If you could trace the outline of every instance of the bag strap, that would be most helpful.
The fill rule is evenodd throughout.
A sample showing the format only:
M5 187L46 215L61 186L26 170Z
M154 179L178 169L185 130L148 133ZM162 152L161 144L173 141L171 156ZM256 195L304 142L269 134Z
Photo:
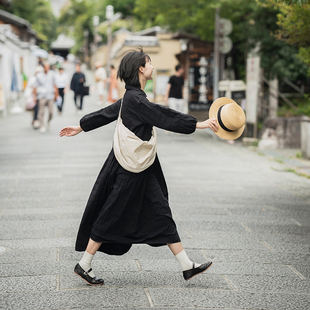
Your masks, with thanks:
M119 118L121 118L121 112L123 100L124 96L123 97L121 100L121 104L119 112Z

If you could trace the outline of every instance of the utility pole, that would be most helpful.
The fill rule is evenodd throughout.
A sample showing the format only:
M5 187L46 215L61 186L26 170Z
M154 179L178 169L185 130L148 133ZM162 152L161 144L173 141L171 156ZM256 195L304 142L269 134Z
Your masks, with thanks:
M214 68L213 73L214 71L213 90L213 100L216 100L219 96L218 85L219 81L219 77L220 57L220 50L219 52L220 44L220 17L219 19L220 8L216 8L215 17L215 25L214 44Z
M110 72L111 60L110 54L111 54L112 36L112 28L111 30L112 19L114 15L114 8L112 5L108 5L106 8L106 18L108 22L107 37L108 35L107 50L107 70L108 74Z
M98 33L97 28L99 24L99 16L93 16L94 35L94 63L97 59L97 46L98 48L97 43Z
M84 29L84 33L83 31L84 37L84 60L87 65L88 69L89 67L89 54L88 43L89 31L88 29Z

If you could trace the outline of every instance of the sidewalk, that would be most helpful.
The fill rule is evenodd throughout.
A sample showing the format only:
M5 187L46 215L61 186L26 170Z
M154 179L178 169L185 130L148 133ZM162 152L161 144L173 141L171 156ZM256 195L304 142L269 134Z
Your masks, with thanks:
M310 178L310 160L305 158L301 158L301 150L297 149L288 149L266 150L260 150L257 148L251 148L260 155L265 156L269 159L278 163L282 164L277 167L277 169L294 173L303 177Z
M284 170L288 156L279 163L238 144L230 145L213 138L204 131L197 131L191 135L181 135L158 129L158 155L168 184L170 205L183 244L189 257L197 263L213 260L213 265L207 272L188 281L184 281L179 265L167 247L152 248L146 245L134 245L129 252L122 256L110 256L100 253L96 254L93 265L96 275L104 278L105 284L101 287L90 287L73 273L73 268L82 255L74 251L76 233L90 192L100 169L111 149L115 124L111 124L94 131L82 134L72 138L58 138L58 132L64 125L77 125L81 116L76 114L72 94L66 94L64 113L60 116L56 113L49 130L44 135L31 127L31 116L27 113L11 115L0 122L0 309L28 310L45 309L87 309L201 309L276 310L309 309L310 299L310 179ZM85 99L84 114L98 109L97 95L93 93Z

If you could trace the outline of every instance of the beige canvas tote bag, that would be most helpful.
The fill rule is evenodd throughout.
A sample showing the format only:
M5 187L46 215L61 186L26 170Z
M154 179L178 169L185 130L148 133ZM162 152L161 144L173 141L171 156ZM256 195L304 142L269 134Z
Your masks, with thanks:
M120 110L115 131L114 135L114 139L113 146L115 156L120 165L126 170L135 173L139 173L143 171L152 165L154 161L156 156L157 146L157 135L154 127L153 126L151 139L148 141L144 141L142 140L126 127L124 125L121 118L121 111L122 107L123 99L122 100Z

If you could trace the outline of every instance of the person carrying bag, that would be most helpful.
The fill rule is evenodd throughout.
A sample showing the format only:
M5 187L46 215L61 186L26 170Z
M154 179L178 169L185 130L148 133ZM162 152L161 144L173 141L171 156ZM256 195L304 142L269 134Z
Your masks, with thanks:
M213 131L217 131L216 119L209 119L203 122L199 122L192 116L181 113L149 101L144 90L147 80L151 80L154 68L151 64L151 58L140 49L140 51L130 51L122 59L116 76L126 83L126 93L122 99L100 110L85 115L80 121L80 126L70 126L63 128L60 132L60 137L66 136L70 137L85 132L93 130L117 120L114 136L113 148L109 154L98 176L91 193L80 224L75 247L76 251L84 251L82 258L75 266L74 272L90 285L102 285L104 280L96 277L91 265L94 255L98 250L109 255L122 255L129 251L133 244L147 244L155 247L167 245L175 256L180 265L183 272L183 277L186 281L205 271L211 266L212 262L198 264L191 261L184 250L169 206L168 195L168 190L157 154L157 139L155 127L182 134L191 134L197 129L211 128Z

